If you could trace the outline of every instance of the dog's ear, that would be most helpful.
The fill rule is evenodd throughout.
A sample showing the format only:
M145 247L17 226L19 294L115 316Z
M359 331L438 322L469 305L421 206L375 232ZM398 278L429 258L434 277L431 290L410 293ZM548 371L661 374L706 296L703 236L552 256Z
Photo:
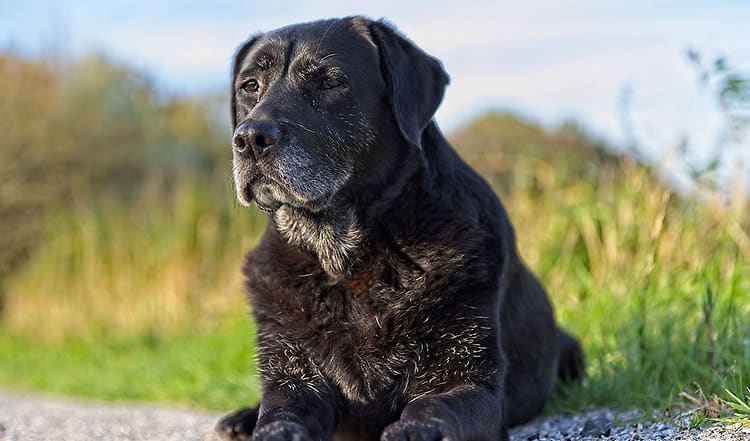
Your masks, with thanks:
M439 61L426 53L383 21L371 22L370 32L379 51L381 72L389 89L393 113L400 129L406 140L420 148L422 132L429 123L443 98L445 87L449 82L449 78Z
M235 88L237 77L242 66L242 63L252 47L259 38L261 34L257 34L249 39L236 50L233 60L232 69L232 76L230 96L232 129L234 130L237 125L237 114L236 93Z

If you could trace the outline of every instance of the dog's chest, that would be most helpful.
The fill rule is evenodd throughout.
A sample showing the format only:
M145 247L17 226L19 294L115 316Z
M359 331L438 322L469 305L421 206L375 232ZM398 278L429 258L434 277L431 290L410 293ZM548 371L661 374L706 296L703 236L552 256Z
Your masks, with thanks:
M256 290L253 300L256 316L261 313L259 327L273 326L272 338L262 356L277 357L276 348L298 347L300 358L307 358L310 363L309 369L316 371L334 383L350 401L364 403L379 399L389 399L403 393L416 369L415 363L420 357L420 340L425 331L422 317L429 312L412 306L413 298L421 296L421 287L414 281L421 280L416 269L389 262L384 258L375 258L358 264L359 269L345 279L333 285L327 280L325 273L310 267L308 274L301 270L296 278L277 283L274 290ZM264 323L264 317L273 318L274 323Z
M424 331L419 318L426 312L408 308L410 297L419 295L419 287L404 286L402 281L413 275L409 269L395 268L390 264L377 261L368 263L363 271L358 272L335 286L322 289L319 296L312 297L309 306L311 310L311 324L321 331L313 333L310 347L315 360L326 374L337 383L346 397L354 401L366 402L404 391L410 381L410 376L416 369L415 362L419 357L420 348L417 342Z
M362 404L384 402L396 403L441 387L448 378L458 378L469 372L484 368L485 350L496 345L487 340L487 317L477 312L470 299L460 294L467 282L471 282L472 290L498 279L481 264L481 248L466 249L474 236L420 249L418 236L413 242L418 246L399 246L395 252L383 246L359 260L345 277L332 284L328 274L314 260L297 253L250 253L245 270L255 315L258 322L258 351L261 373L265 381L280 383L302 381L308 384L315 381L334 386L351 402Z

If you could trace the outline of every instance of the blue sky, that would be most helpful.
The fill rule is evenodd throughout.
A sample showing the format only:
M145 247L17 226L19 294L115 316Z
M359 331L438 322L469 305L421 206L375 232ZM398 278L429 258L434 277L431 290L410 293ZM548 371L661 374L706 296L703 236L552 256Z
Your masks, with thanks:
M664 156L685 136L700 151L714 145L722 123L711 95L698 86L696 73L686 61L685 50L692 45L708 54L725 53L736 66L750 70L749 1L644 0L486 1L392 1L366 2L327 0L314 2L274 1L148 1L142 0L101 2L81 1L0 0L0 45L33 54L55 46L74 56L98 49L151 73L160 85L179 94L227 89L230 57L238 44L249 35L299 21L361 13L376 18L385 17L422 47L442 60L452 80L436 119L448 132L487 108L515 111L552 126L566 118L577 118L594 132L619 144L624 138L617 102L625 89L632 91L632 113L638 138L656 156Z

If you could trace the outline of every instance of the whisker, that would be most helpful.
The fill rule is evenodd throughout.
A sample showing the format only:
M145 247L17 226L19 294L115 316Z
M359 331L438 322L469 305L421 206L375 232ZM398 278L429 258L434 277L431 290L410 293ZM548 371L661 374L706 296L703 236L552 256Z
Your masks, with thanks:
M307 127L300 123L292 121L288 121L288 120L283 122L294 125L299 127L311 133L318 133L318 132Z

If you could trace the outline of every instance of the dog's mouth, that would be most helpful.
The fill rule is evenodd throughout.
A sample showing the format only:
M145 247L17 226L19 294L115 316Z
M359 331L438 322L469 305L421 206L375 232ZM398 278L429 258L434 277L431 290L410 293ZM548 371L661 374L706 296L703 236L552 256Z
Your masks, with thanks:
M282 206L282 204L275 204L272 206L267 205L260 203L259 204L256 200L256 206L262 211L268 214L272 214Z
M250 184L246 184L242 189L243 199L248 202L253 201L258 208L262 211L268 214L271 214L281 207L282 203L272 200L268 200L264 198L260 199L254 195Z
M281 185L272 180L255 175L249 178L235 183L237 190L237 198L242 205L249 206L254 203L261 211L268 213L272 213L284 203L284 194L286 193Z
M312 212L317 212L323 209L329 205L332 198L330 193L321 198L311 199L306 198L294 191L287 186L267 176L261 177L256 175L254 178L246 181L238 186L237 197L239 201L242 205L249 206L254 203L260 210L268 214L272 214L284 205L302 209Z
M303 176L304 169L297 174L290 177L284 176L277 168L285 169L280 165L267 163L239 161L235 160L233 171L237 199L243 206L249 206L254 203L262 212L273 213L284 205L312 212L318 212L325 209L333 203L339 193L341 185L333 185L329 182L322 182L320 178L314 175L309 177Z

